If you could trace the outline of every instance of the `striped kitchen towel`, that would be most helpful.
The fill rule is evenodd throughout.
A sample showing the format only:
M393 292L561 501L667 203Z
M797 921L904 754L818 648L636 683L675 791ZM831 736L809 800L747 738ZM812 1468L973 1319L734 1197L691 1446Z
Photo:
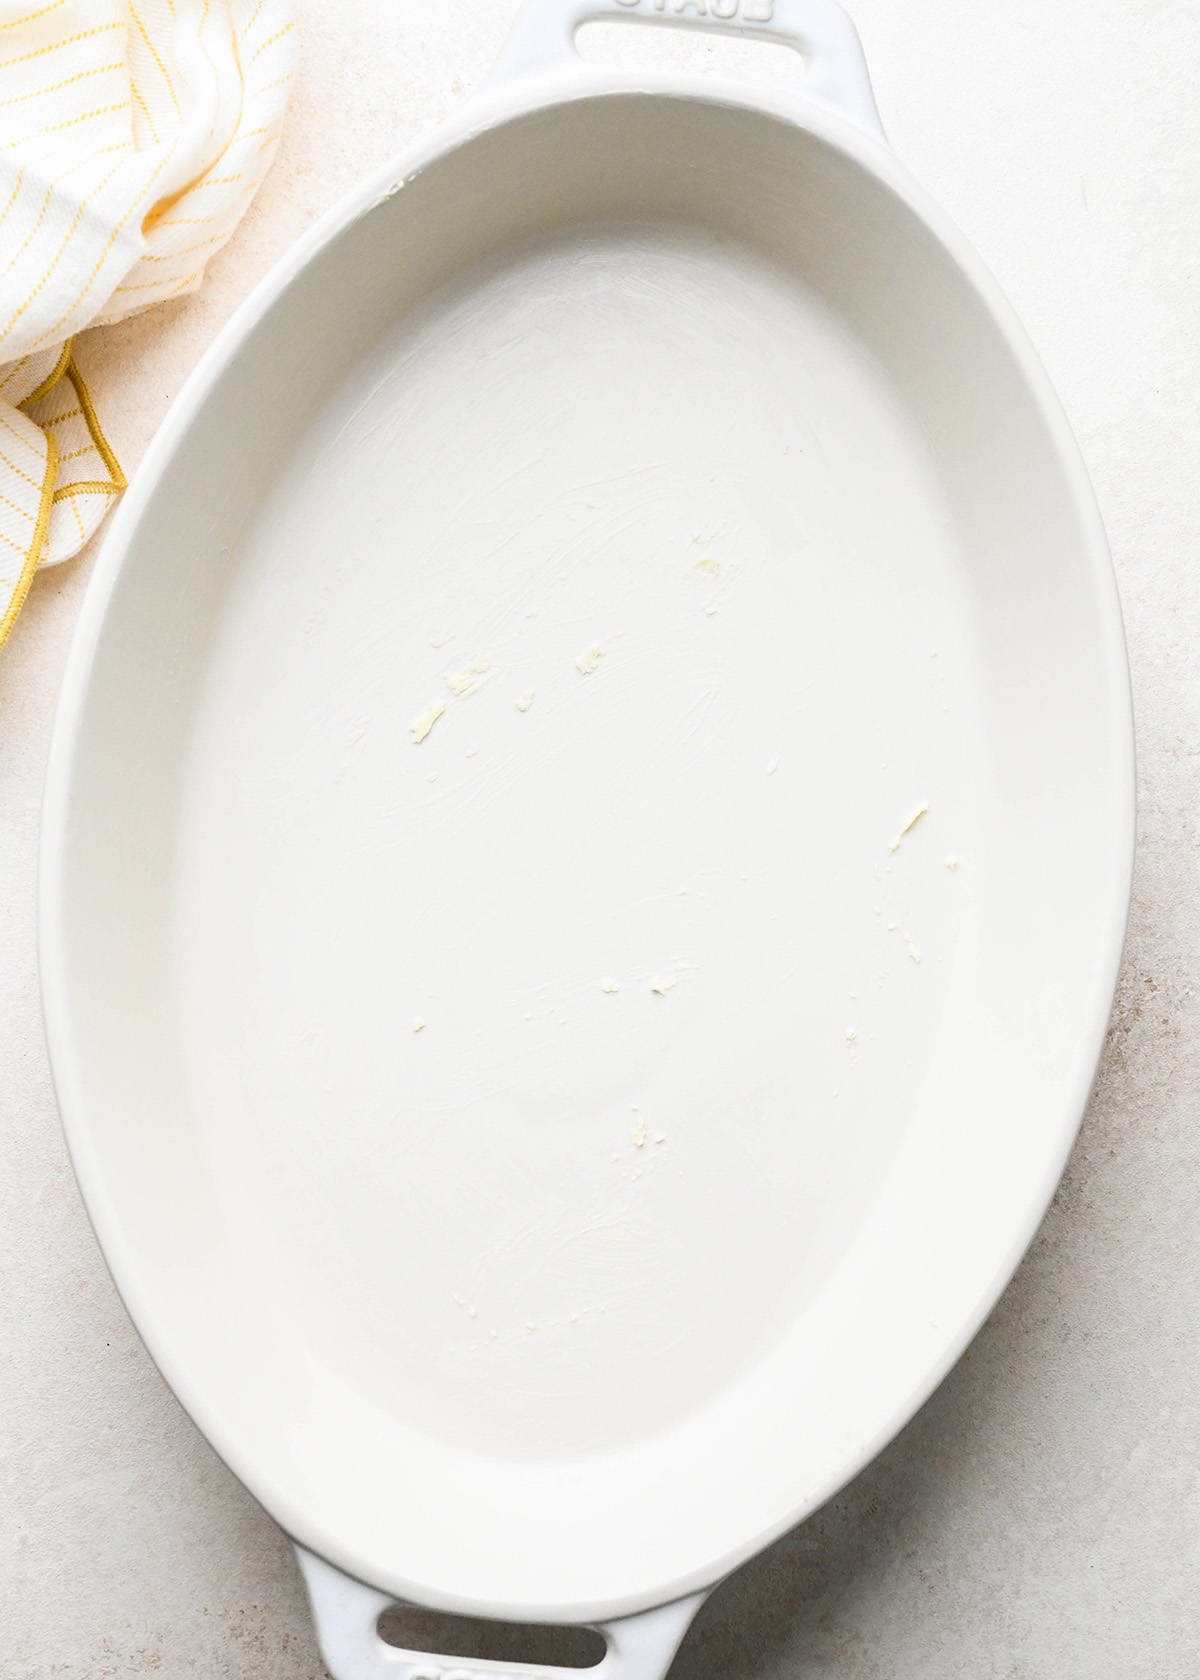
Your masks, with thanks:
M270 165L279 138L296 54L293 0L0 0L0 645L18 614L36 569L76 554L125 484L72 354L72 337L84 327L110 322L198 287L208 260L226 242Z

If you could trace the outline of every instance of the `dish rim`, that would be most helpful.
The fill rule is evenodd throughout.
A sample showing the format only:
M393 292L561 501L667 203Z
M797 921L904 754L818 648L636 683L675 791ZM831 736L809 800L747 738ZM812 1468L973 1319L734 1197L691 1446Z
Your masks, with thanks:
M886 144L821 105L726 77L664 71L634 75L589 70L567 77L560 71L493 89L348 192L274 264L205 350L159 426L103 541L71 644L54 723L45 784L39 876L39 957L45 1032L67 1148L93 1230L115 1286L151 1358L214 1450L294 1539L362 1581L380 1579L370 1560L349 1555L312 1527L286 1494L222 1447L222 1417L194 1396L187 1351L144 1299L139 1258L125 1244L120 1216L107 1196L90 1118L86 1082L74 1039L65 908L71 838L68 823L79 758L81 727L117 584L164 475L226 369L254 330L317 256L410 179L491 130L557 106L619 95L733 106L781 121L840 152L896 195L966 278L1012 356L1045 430L1079 524L1088 563L1086 584L1101 632L1094 651L1095 672L1102 677L1108 707L1095 726L1108 732L1113 789L1126 788L1120 828L1106 837L1115 864L1113 901L1096 910L1103 931L1093 1027L1074 1048L1049 1168L1012 1223L1013 1237L974 1309L943 1342L941 1355L853 1456L831 1470L822 1485L754 1536L743 1537L703 1568L624 1599L572 1607L484 1602L420 1585L403 1595L441 1611L563 1622L605 1620L642 1611L710 1586L815 1511L857 1475L908 1422L959 1358L1003 1292L1042 1220L1076 1137L1098 1069L1121 963L1130 900L1136 822L1134 736L1128 662L1115 575L1092 485L1058 397L1003 291L952 221L915 181Z

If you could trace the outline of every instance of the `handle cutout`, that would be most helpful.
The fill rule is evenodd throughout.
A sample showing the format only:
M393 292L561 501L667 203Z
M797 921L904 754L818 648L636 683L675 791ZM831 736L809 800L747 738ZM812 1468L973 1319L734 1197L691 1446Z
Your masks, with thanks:
M689 28L672 27L669 15L655 28L656 15L650 12L638 20L631 17L590 18L583 21L575 31L574 46L582 59L600 68L635 71L648 68L723 73L763 81L794 83L803 75L807 60L799 47L750 31L738 37L721 28L705 29L704 20L688 17Z
M604 1636L590 1627L523 1624L459 1617L399 1603L384 1608L375 1625L380 1639L389 1647L409 1651L438 1652L437 1665L446 1657L462 1662L481 1660L517 1664L528 1669L567 1668L585 1672L598 1666L608 1653Z

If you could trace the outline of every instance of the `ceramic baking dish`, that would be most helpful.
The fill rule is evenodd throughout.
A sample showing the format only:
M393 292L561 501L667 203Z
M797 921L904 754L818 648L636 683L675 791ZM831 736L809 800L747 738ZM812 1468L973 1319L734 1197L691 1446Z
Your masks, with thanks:
M854 30L830 4L779 0L555 0L528 8L492 87L446 129L355 192L288 256L223 333L180 395L111 527L72 651L48 774L41 945L48 1037L72 1157L105 1255L146 1345L202 1431L301 1549L326 1659L338 1680L487 1670L384 1645L375 1620L393 1598L476 1616L601 1625L611 1670L657 1680L706 1590L853 1477L925 1399L995 1302L1045 1209L1088 1097L1117 975L1132 858L1132 745L1125 654L1110 562L1085 472L1046 378L993 280L884 144ZM613 16L761 35L799 48L795 90L705 73L600 71L575 59L576 26Z

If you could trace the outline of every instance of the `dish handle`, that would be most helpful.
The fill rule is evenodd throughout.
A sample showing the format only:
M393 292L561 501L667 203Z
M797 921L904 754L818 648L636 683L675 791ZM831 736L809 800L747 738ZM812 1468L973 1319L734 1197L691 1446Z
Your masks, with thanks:
M527 0L492 76L492 84L579 64L574 38L582 23L603 20L695 29L747 39L765 39L797 49L807 61L806 91L811 98L845 116L872 136L884 138L863 51L855 26L837 0Z
M396 1648L382 1640L376 1627L381 1613L396 1602L393 1597L353 1579L296 1543L295 1548L309 1596L321 1654L333 1680L497 1680L497 1676L521 1680L663 1680L684 1634L707 1594L703 1592L636 1615L593 1626L606 1640L607 1652L599 1664L589 1669L459 1659Z

